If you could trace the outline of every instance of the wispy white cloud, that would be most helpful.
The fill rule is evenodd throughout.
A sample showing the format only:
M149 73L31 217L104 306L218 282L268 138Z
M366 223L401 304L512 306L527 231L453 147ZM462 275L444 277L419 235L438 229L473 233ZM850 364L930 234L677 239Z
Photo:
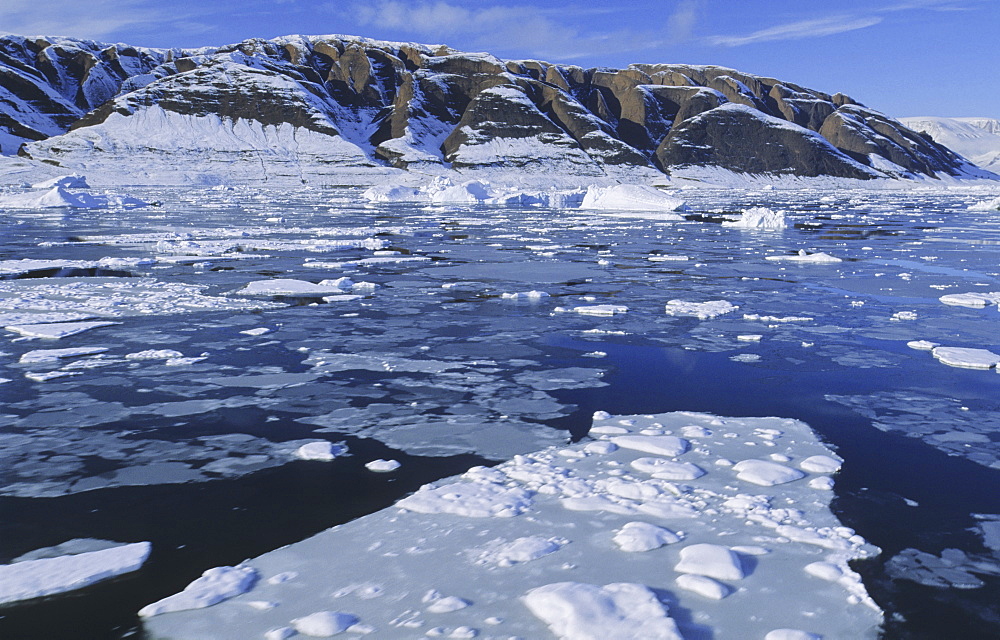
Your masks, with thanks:
M25 35L56 35L99 40L124 32L145 33L169 27L173 31L184 33L197 33L208 30L207 25L198 21L197 16L188 11L181 15L171 12L168 5L160 3L151 3L145 0L46 0L1 0L0 5L0 31Z
M421 41L443 41L458 46L479 48L494 52L517 52L522 55L568 60L589 56L613 48L615 52L635 51L655 48L661 41L655 34L626 31L587 31L573 25L566 17L566 12L526 5L480 5L473 8L444 0L405 2L398 0L380 0L354 7L354 18L361 26L390 30ZM338 12L344 11L341 6L336 6ZM583 10L589 15L596 11ZM606 12L603 8L595 13Z
M972 4L981 3L981 0L901 0L894 3L872 8L866 11L840 14L818 18L785 23L741 35L721 35L709 36L704 40L709 44L719 46L734 47L763 42L794 40L828 36L863 29L877 25L897 14L915 11L953 12L973 10Z
M690 39L700 16L705 0L681 0L667 20L667 32L669 43L681 43Z
M762 42L803 39L827 36L861 29L873 26L883 21L881 16L833 16L824 18L793 22L762 29L742 36L712 36L707 39L709 44L729 47L733 47Z

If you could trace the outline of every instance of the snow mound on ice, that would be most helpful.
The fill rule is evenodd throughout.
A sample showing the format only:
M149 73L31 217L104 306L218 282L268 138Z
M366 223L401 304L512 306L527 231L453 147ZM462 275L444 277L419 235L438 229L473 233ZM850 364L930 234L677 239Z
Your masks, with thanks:
M164 613L208 607L248 591L253 588L259 576L255 569L248 567L237 567L223 566L209 569L179 593L169 596L142 608L138 613L141 617L151 617Z
M647 586L631 583L613 583L602 587L588 583L560 582L532 589L522 599L533 614L545 622L557 637L567 640L605 640L609 638L642 638L646 640L681 640L682 636L666 608Z
M991 200L979 202L969 206L967 210L974 211L996 211L1000 210L1000 197Z
M722 580L740 580L746 576L739 555L727 547L720 545L705 543L700 543L684 547L680 552L680 561L674 566L675 570L681 573L694 574Z
M60 176L32 184L31 187L34 189L43 189L48 190L57 187L61 187L65 189L90 189L85 176L78 174Z
M679 535L668 529L645 522L634 521L624 524L614 537L613 541L622 551L631 552L644 552L656 549L668 544L678 543L681 539Z
M806 477L804 472L771 461L748 459L735 464L732 468L736 472L739 479L762 486L771 486L788 483Z

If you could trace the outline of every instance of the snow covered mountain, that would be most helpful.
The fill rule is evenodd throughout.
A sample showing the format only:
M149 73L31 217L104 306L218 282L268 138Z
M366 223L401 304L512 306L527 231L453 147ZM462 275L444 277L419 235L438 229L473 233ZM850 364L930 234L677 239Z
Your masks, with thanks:
M394 173L512 169L524 173L588 176L660 175L691 167L715 167L739 173L855 178L994 177L928 138L842 94L830 95L789 83L714 66L636 64L622 70L558 65L537 61L505 61L484 53L462 53L443 46L383 42L348 36L292 36L203 49L149 49L63 38L0 36L0 143L4 154L17 154L71 170L115 176L122 181L146 184L248 180L342 183Z
M1000 171L1000 120L987 118L906 117L899 120L912 129L929 135L938 143L944 145L971 160L979 166L994 172Z

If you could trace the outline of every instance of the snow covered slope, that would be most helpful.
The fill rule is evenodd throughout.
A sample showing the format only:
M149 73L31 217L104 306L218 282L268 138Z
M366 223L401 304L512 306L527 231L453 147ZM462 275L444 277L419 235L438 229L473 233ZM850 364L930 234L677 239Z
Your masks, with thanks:
M384 42L350 36L291 36L202 49L146 49L63 38L1 36L0 41L0 148L5 155L17 153L50 165L93 174L94 181L148 184L266 180L276 183L375 183L389 172L517 172L642 180L692 168L708 167L744 174L852 178L996 178L948 149L842 94L831 95L773 79L715 66L641 64L623 70L556 65L538 61L506 61L484 53L462 53L444 46Z
M937 142L968 158L979 166L994 172L1000 171L1000 120L984 118L908 117L900 119L905 125L916 131L928 134Z

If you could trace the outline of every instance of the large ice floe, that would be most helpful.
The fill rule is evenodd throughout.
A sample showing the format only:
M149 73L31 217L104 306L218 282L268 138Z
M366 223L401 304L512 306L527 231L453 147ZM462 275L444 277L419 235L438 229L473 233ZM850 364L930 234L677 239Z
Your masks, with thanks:
M10 605L17 602L57 595L85 588L100 582L138 570L145 562L151 551L151 544L147 542L120 545L116 543L94 545L82 540L69 542L54 548L39 550L18 562L0 565L0 606Z
M692 412L616 417L598 411L590 437L579 443L518 456L493 468L474 467L463 475L426 486L392 507L235 566L212 569L182 592L142 609L146 631L159 638L285 638L297 633L325 637L342 633L383 637L624 639L739 638L876 638L882 615L847 562L879 552L829 512L831 478L841 463L801 421L772 418L724 418ZM701 473L679 480L652 461L695 466Z

